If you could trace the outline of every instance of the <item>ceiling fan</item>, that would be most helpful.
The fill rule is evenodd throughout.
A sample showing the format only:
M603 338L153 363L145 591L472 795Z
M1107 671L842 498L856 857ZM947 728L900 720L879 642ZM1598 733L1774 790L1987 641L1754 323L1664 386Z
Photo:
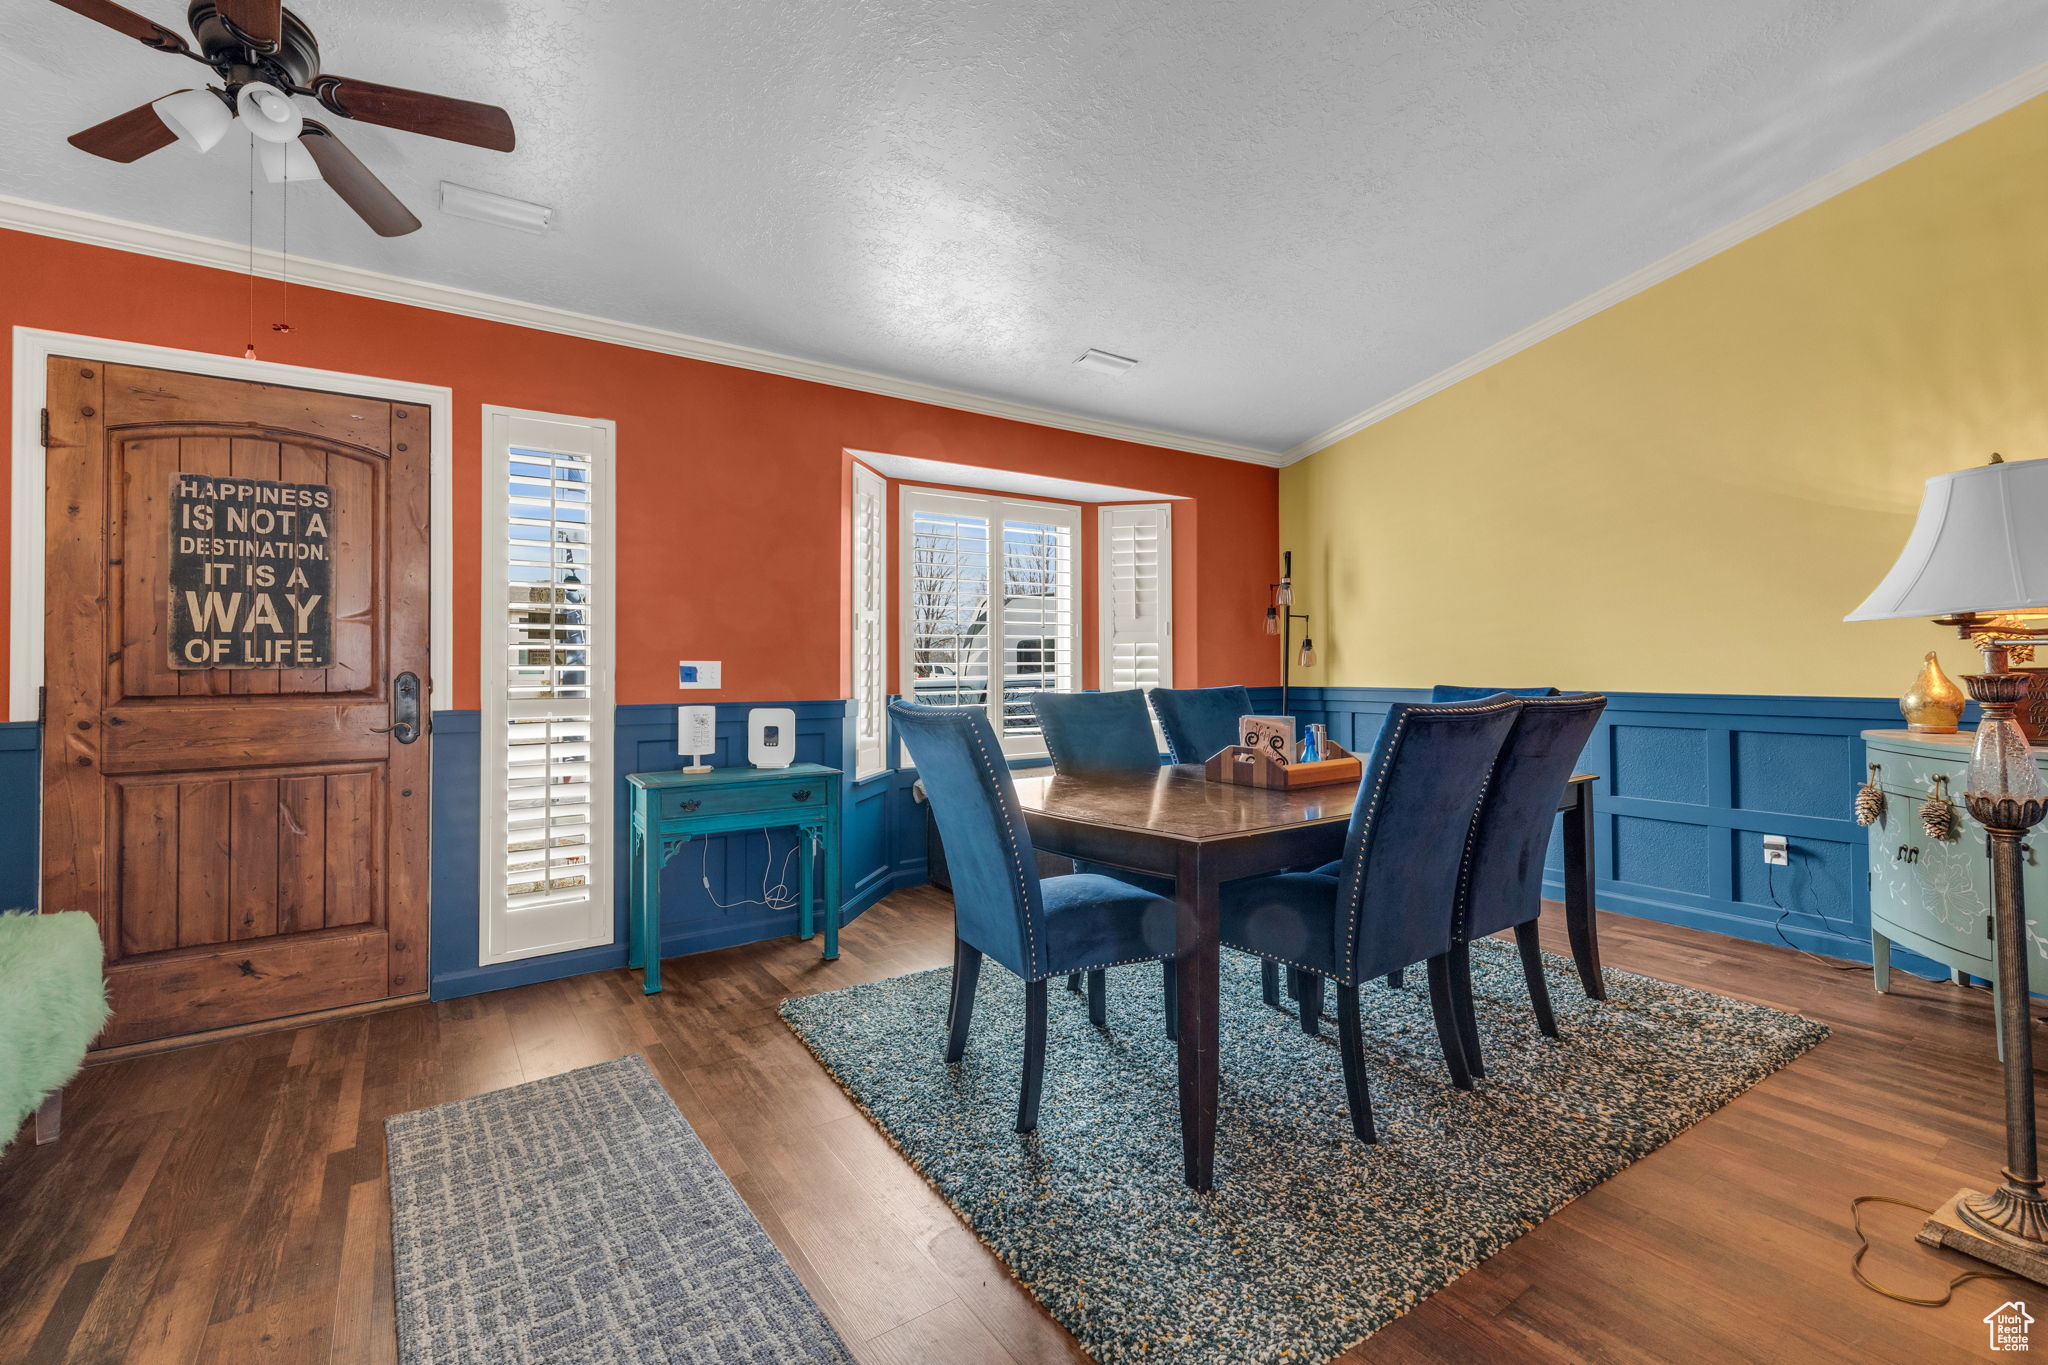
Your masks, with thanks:
M511 118L500 108L320 72L318 46L310 29L278 0L191 0L187 16L198 50L178 34L110 0L54 0L57 4L161 51L190 58L214 70L221 85L175 92L72 135L67 141L84 151L126 164L181 139L203 153L218 143L238 116L254 138L259 162L272 183L322 178L378 235L397 236L419 229L420 221L323 123L303 117L292 96L307 96L338 117L505 152L515 149Z

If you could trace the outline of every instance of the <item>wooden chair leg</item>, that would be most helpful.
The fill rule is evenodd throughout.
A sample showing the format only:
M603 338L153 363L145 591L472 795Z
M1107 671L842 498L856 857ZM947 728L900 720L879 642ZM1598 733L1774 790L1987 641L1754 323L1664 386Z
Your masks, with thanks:
M1087 972L1087 997L1090 1022L1098 1028L1106 1028L1106 976L1102 968Z
M1270 1007L1280 1008L1279 987L1279 964L1272 959L1261 959L1262 996L1264 1003Z
M956 937L956 943L948 1037L945 1059L948 1064L958 1063L962 1059L967 1044L977 983L982 960L982 952Z
M1457 1023L1452 999L1447 958L1441 955L1428 960L1427 967L1431 1004L1441 1048L1453 1085L1462 1090L1473 1089L1473 1081L1466 1064L1462 1039Z
M1340 1047L1347 1098L1354 1134L1364 1143L1375 1143L1376 1137L1366 1072L1358 991L1357 986L1341 984L1336 985L1336 1006L1340 1036Z
M1165 1031L1169 1041L1178 1041L1178 983L1177 964L1173 958L1163 960Z
M1324 998L1324 977L1304 971L1301 982L1299 1022L1302 1032L1310 1036L1317 1036Z
M1447 956L1448 970L1453 1005L1463 1047L1467 1070L1476 1079L1485 1077L1485 1072L1476 1019L1476 1011L1472 988L1468 943L1461 941L1454 944Z
M1532 1007L1541 1033L1551 1039L1559 1036L1542 962L1537 922L1532 920L1514 927L1515 939L1521 958Z
M1079 972L1069 973L1066 979L1066 987L1071 993L1081 994L1083 990L1083 973Z
M62 1091L61 1087L49 1095L35 1112L35 1143L41 1145L56 1141L60 1135L61 1123Z
M1043 980L1026 984L1026 1023L1023 1071L1016 1131L1023 1133L1033 1132L1037 1126L1044 1070L1047 1030L1047 983Z

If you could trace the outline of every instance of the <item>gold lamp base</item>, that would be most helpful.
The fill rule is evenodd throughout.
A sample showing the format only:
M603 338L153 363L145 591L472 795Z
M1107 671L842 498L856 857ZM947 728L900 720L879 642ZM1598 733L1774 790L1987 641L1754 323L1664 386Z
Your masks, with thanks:
M1937 1210L1917 1234L1917 1241L1932 1247L1947 1247L2048 1286L2048 1243L2011 1236L1968 1217L1961 1206L1972 1204L1982 1206L1997 1197L1965 1189Z

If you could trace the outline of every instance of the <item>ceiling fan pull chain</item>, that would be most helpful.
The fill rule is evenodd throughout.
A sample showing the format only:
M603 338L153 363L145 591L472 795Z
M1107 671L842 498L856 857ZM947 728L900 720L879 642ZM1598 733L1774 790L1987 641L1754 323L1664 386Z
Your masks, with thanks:
M258 357L255 343L254 302L254 227L256 160L255 141L252 137L249 141L248 162L248 215L247 230L248 248L246 329L248 337L244 358L254 359Z

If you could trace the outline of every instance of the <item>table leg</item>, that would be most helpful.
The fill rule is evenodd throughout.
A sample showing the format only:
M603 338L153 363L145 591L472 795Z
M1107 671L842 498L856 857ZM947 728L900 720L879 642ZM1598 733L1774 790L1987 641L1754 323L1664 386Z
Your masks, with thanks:
M660 884L668 850L667 841L659 837L649 837L639 867L640 933L644 970L643 995L661 992Z
M810 827L800 826L795 831L801 847L800 858L800 913L799 932L802 939L809 940L815 936L814 916L815 847Z
M1202 865L1199 845L1182 852L1176 875L1177 926L1176 955L1180 1115L1186 1184L1200 1192L1213 1188L1219 1069L1220 974L1217 888Z
M824 829L824 864L821 911L824 919L824 960L838 959L841 912L841 887L840 820L838 806L833 806Z
M636 828L631 833L629 856L629 910L627 921L629 948L628 967L636 970L644 965L645 939L642 922L643 908L642 875L646 853L644 832Z
M1564 850L1565 910L1570 947L1583 988L1590 999L1605 1000L1607 995L1600 963L1594 909L1595 855L1595 823L1592 783L1575 784L1577 799L1573 808L1564 813Z

